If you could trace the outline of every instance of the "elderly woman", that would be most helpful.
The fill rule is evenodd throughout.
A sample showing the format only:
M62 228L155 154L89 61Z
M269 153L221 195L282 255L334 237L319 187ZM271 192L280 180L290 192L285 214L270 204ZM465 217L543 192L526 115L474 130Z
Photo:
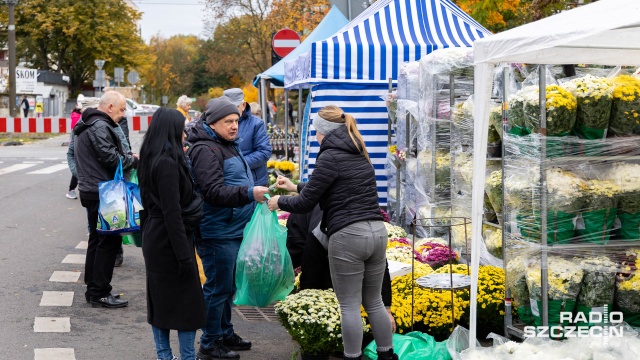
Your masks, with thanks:
M261 118L262 115L262 111L260 105L256 102L252 102L249 104L251 109L251 113L256 116Z
M178 98L176 105L177 105L177 109L185 118L185 126L189 121L190 123L191 119L188 112L191 108L191 105L192 101L187 95L183 95Z

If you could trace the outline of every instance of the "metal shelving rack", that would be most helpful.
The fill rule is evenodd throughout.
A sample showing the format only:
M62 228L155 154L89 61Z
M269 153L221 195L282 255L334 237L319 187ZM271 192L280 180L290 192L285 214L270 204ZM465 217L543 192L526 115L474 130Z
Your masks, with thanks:
M540 236L541 268L541 306L540 313L543 326L549 326L548 271L548 255L571 249L623 248L633 247L640 245L640 241L610 241L605 244L582 243L572 244L549 244L547 233L547 216L546 165L563 163L569 161L584 161L595 162L619 160L640 160L640 156L636 155L596 156L575 156L547 159L546 132L547 127L546 110L546 76L547 68L542 64L538 66L539 76L539 132L541 136L540 149L540 182L541 186L540 197ZM507 286L505 297L505 335L524 339L524 331L518 327L519 324L513 322L512 315L512 302L510 290ZM503 140L502 150L503 158L508 157L504 150L508 124L508 99L507 88L509 72L507 68L503 68L503 80ZM510 224L506 218L507 210L504 201L504 175L505 165L503 160L502 164L503 180L503 217L502 221L503 239L503 255L505 274L505 280L507 275L506 236Z

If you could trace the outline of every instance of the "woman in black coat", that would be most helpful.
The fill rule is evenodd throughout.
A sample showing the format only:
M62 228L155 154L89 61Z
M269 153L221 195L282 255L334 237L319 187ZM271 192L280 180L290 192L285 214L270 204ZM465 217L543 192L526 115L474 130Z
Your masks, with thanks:
M142 225L142 249L145 261L147 280L147 299L148 321L152 326L158 359L166 360L174 359L169 342L169 329L177 329L182 360L195 360L194 343L197 329L205 325L205 311L204 300L196 266L194 246L194 234L195 224L184 224L181 211L190 204L195 196L188 163L182 148L184 125L184 117L175 109L160 108L154 115L141 147L138 175L142 200L145 210L141 211Z

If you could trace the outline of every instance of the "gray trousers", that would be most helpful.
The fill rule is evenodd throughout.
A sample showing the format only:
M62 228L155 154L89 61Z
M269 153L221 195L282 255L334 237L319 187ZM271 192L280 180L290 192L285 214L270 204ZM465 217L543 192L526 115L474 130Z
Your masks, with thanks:
M384 351L392 348L392 329L389 317L382 301L381 290L386 261L387 231L382 221L361 221L347 226L332 235L329 240L329 259L332 281L341 309L341 325L345 356L356 357L361 354L362 342L362 320L360 310L361 303L368 315L372 331L378 350Z

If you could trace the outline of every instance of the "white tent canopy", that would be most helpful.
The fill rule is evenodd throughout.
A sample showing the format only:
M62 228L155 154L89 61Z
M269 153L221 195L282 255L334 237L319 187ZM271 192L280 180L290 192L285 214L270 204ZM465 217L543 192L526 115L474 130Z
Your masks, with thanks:
M493 69L497 63L566 64L640 65L640 0L602 0L474 42L475 70L474 103L474 160L472 222L473 222L472 259L471 327L470 338L476 338L476 323L477 285L479 254L478 249L481 241L488 125ZM470 346L475 346L475 341L470 341Z

